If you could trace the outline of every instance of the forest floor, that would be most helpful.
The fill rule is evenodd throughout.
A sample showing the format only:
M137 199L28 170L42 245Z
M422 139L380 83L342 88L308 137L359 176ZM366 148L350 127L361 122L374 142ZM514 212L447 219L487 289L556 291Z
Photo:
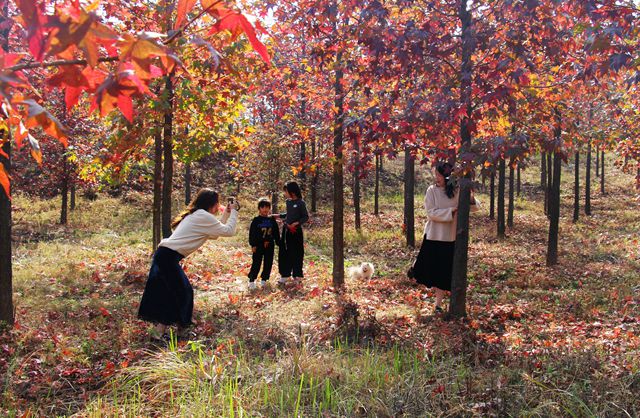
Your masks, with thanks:
M417 251L403 245L401 195L383 195L380 217L371 215L370 195L365 196L362 234L354 231L353 216L348 216L346 230L347 266L370 260L377 270L372 281L347 279L345 292L337 292L331 285L331 208L321 206L306 232L305 279L301 285L248 293L246 275L251 259L245 230L254 214L253 205L245 202L237 237L209 242L183 263L196 292L194 341L159 345L148 338L148 325L135 318L150 261L150 197L134 194L118 199L80 200L66 227L56 225L59 202L14 197L14 283L17 326L0 334L0 415L11 416L376 416L640 416L640 202L631 177L608 166L607 193L602 195L593 179L593 215L572 223L572 166L564 170L558 266L545 267L548 222L542 211L542 192L536 167L524 171L522 194L516 200L514 226L505 240L496 240L495 222L488 219L488 197L480 192L483 209L472 215L467 320L449 320L433 314L433 294L406 278L405 273ZM416 237L419 245L424 221L422 197L427 185L423 178L416 189Z

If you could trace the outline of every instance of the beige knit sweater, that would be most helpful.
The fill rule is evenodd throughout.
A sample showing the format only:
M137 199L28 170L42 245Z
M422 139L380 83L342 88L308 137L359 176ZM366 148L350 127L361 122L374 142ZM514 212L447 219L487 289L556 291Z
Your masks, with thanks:
M453 218L453 211L458 205L458 188L456 190L453 198L448 198L445 193L445 188L432 185L426 191L424 204L428 219L425 226L424 231L427 240L451 242L456 240L456 233L457 217ZM475 204L471 205L471 211L477 211L479 208L479 201L475 197Z

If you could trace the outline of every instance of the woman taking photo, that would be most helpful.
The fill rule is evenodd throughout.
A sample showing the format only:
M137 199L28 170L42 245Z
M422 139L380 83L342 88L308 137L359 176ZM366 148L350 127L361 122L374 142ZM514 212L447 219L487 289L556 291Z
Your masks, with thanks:
M210 189L202 189L182 214L177 217L172 224L173 232L169 237L162 240L154 254L148 278L140 305L138 316L139 318L156 324L157 338L166 340L168 336L166 332L168 326L177 325L179 337L183 337L188 327L192 324L193 302L193 288L179 263L182 259L195 251L209 239L215 239L222 236L235 236L239 205L236 201L230 200L220 220L216 218L220 208L218 193Z
M435 287L436 300L435 305L435 314L443 311L441 305L445 291L451 291L451 281L456 234L458 195L459 190L450 177L453 166L448 163L437 163L435 170L435 184L428 188L425 195L425 207L427 215L427 221L425 226L423 242L414 266L409 269L408 276L416 279L417 282L430 288ZM477 203L472 193L471 198L471 211L477 210Z

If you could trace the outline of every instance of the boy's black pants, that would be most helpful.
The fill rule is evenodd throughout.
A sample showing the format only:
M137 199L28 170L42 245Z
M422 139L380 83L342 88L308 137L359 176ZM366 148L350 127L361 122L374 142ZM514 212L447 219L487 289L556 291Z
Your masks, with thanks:
M264 259L264 264L261 276L262 280L266 281L269 279L273 263L274 255L274 243L270 242L268 248L264 248L264 245L258 245L255 251L252 256L252 263L250 271L248 275L250 282L254 282L256 279L260 270L261 265Z
M283 227L282 238L279 251L278 267L281 277L287 278L293 276L303 278L303 273L304 245L303 232L300 227L297 228L295 233L291 233L285 225Z

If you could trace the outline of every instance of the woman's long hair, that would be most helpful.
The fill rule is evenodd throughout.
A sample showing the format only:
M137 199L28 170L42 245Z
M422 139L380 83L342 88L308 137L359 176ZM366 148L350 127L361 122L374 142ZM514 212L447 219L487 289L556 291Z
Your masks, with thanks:
M219 202L219 196L217 192L208 188L204 188L199 191L194 199L190 203L184 211L174 219L171 225L172 228L175 228L187 215L191 214L200 209L208 210Z
M451 174L453 170L453 166L446 162L441 162L437 164L436 169L445 179L445 193L448 198L453 198L455 194L455 190L456 186L455 182L451 180Z
M302 193L301 189L299 185L296 181L289 181L284 185L283 190L287 190L289 194L294 194L298 199L302 199Z

